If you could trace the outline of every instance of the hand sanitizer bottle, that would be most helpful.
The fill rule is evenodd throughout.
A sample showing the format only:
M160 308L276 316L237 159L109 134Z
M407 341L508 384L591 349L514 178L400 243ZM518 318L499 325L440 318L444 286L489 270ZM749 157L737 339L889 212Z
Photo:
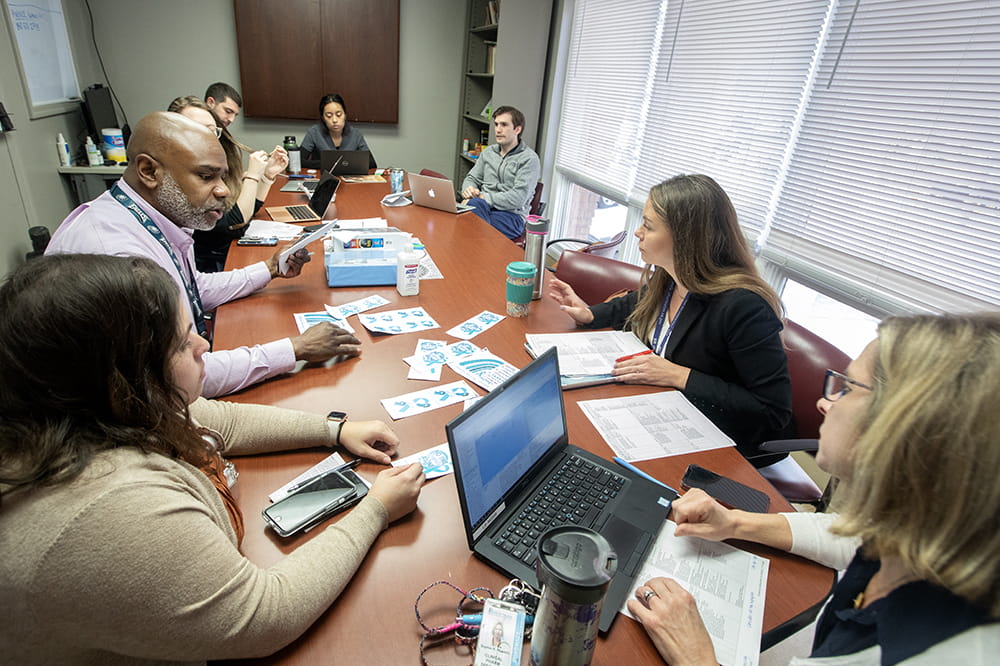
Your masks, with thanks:
M419 294L419 264L420 254L414 251L412 240L404 246L404 249L397 254L397 282L396 286L397 290L401 296L411 296Z
M103 166L103 158L100 152L89 135L86 140L85 148L89 166Z

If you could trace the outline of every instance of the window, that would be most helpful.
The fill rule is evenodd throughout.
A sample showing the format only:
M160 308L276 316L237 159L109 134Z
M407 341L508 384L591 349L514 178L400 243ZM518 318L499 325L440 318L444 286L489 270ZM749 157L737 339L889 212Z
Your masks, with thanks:
M847 0L770 2L763 0L666 0L636 3L628 0L575 0L567 63L555 158L554 201L568 201L561 189L580 186L640 210L650 185L678 173L706 173L718 180L733 200L746 233L779 278L796 277L872 314L997 308L1000 291L1000 123L1000 5L989 0ZM557 234L568 220L562 209L552 211Z
M857 358L868 343L876 337L879 320L792 280L787 280L781 296L788 318L815 333L853 358Z

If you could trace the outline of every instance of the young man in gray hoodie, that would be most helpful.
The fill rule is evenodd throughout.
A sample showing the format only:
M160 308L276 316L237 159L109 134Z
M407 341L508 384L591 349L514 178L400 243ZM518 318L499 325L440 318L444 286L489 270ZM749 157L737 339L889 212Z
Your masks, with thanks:
M524 225L540 174L540 163L537 154L521 142L520 138L524 124L524 114L512 106L500 106L493 113L494 132L497 142L483 150L462 185L462 196L469 205L473 206L475 213L512 240L524 234Z

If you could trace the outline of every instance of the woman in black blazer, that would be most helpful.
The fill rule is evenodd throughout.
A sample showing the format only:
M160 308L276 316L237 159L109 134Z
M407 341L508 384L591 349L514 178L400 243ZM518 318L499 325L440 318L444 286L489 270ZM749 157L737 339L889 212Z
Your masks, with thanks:
M792 436L791 388L786 356L780 339L782 307L776 292L759 276L730 199L714 180L704 175L679 175L653 187L643 210L643 223L636 232L641 255L647 265L640 290L591 307L582 301L567 283L550 277L548 292L581 327L630 329L656 352L616 363L613 373L620 382L675 387L732 439L745 456L754 455L760 442ZM755 462L774 462L773 456Z

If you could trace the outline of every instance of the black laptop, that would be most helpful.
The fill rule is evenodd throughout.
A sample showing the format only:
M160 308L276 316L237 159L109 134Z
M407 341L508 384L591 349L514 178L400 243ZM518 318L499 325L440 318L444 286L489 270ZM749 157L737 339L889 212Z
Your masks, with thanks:
M557 355L554 346L445 426L456 473L456 481L469 547L475 554L508 574L539 588L535 568L537 537L552 527L568 524L589 527L605 536L618 554L619 568L609 587L599 622L600 631L607 632L630 591L634 578L666 517L675 495L667 489L569 443Z
M351 151L323 150L320 154L320 166L321 172L336 175L364 175L369 173L371 155L370 151Z

